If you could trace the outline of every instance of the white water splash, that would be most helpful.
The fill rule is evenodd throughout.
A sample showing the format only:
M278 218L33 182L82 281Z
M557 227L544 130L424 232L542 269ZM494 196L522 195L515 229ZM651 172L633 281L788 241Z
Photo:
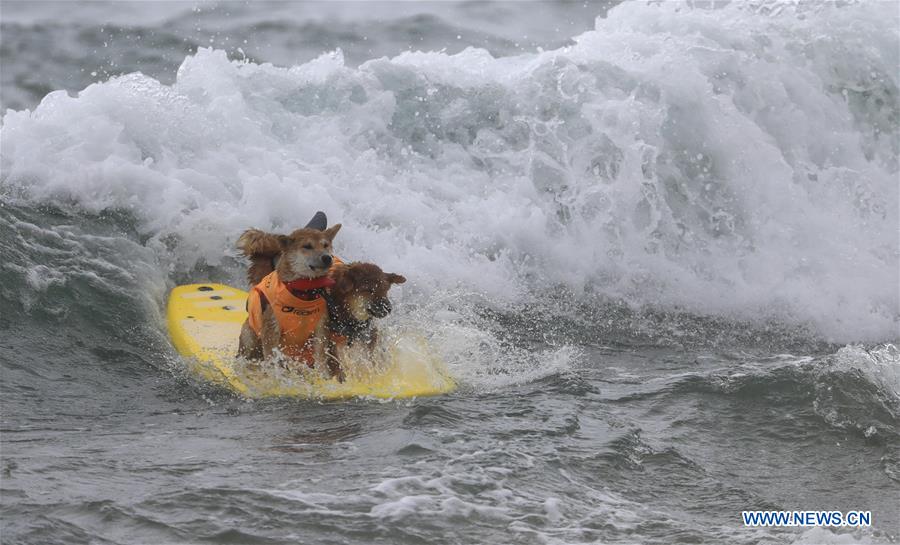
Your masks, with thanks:
M571 48L497 59L476 48L454 55L414 52L349 68L338 51L289 69L228 60L223 51L203 50L185 60L172 87L136 73L91 86L75 97L53 92L32 112L6 112L2 129L2 192L4 201L65 204L91 212L113 209L132 211L149 243L183 272L198 262L220 263L240 231L250 226L287 230L305 222L319 208L346 226L337 241L342 254L404 272L413 282L404 289L412 301L427 302L434 291L478 289L497 308L543 297L556 283L639 307L806 325L831 340L864 341L896 338L898 321L898 19L890 2L800 8L770 3L734 3L715 9L690 8L680 3L626 3L615 8Z

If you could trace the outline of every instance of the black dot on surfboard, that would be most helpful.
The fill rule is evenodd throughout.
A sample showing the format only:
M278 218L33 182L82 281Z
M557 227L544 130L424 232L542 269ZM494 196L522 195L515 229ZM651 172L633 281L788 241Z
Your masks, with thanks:
M217 295L213 295L215 296L211 296L210 299L214 300L218 300L222 299L222 297Z
M194 319L194 316L188 315L187 318L190 319Z
M213 289L212 287L208 286L201 286L197 288L199 292L200 291L212 291Z
M227 305L226 305L221 308L228 311L234 310L235 308L235 307Z

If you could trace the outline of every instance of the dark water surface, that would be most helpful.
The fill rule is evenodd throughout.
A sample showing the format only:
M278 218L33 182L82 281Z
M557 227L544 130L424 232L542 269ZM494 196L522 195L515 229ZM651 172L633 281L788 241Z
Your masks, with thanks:
M347 543L638 542L779 543L796 540L797 532L743 529L739 521L740 510L825 506L830 509L872 509L879 540L896 538L898 450L896 406L856 370L843 368L830 358L753 357L724 353L642 348L596 348L586 353L585 366L529 383L483 392L463 390L440 398L390 402L241 401L168 375L139 355L77 348L60 357L60 346L28 350L19 340L33 338L34 327L5 325L16 341L4 345L4 444L3 469L4 533L24 543L74 542L172 543Z

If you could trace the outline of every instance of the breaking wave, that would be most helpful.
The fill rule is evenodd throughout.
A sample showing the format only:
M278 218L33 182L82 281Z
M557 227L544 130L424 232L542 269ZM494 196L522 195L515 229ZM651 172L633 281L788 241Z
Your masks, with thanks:
M151 255L159 284L211 266L239 272L232 243L245 227L292 230L321 208L344 227L337 241L339 253L403 272L412 282L402 290L406 303L454 321L443 301L449 298L506 311L549 301L562 289L583 304L614 304L625 308L804 328L835 343L895 340L898 326L898 148L898 29L896 9L890 3L790 6L762 1L701 9L675 3L619 5L567 48L499 58L474 47L457 54L410 52L349 67L338 50L299 66L281 67L231 58L223 50L203 49L184 60L171 86L136 72L87 87L75 96L53 91L32 111L7 111L2 121L2 200L17 207L51 204L74 214L117 214Z

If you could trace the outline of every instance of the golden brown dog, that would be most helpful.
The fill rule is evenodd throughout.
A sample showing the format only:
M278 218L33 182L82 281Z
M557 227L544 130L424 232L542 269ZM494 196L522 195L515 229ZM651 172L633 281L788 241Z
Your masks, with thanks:
M271 358L276 348L291 358L311 366L317 361L324 361L327 313L324 289L335 282L326 275L333 263L332 241L342 225L337 224L327 229L305 228L296 230L289 235L272 234L253 229L244 232L236 244L252 262L247 276L253 286L248 299L248 318L242 328L239 344L239 356L250 359Z
M248 302L249 317L242 330L238 355L251 359L269 358L276 347L284 353L310 365L325 360L332 374L343 380L343 373L339 363L341 350L355 344L363 346L370 357L378 339L373 319L386 316L392 308L387 296L391 285L406 282L404 276L385 272L376 265L369 263L344 264L331 254L331 243L340 225L327 229L327 217L319 211L305 228L288 235L277 235L249 229L240 238L237 245L252 262L248 270L248 280L253 287ZM308 340L302 334L298 340L296 323L301 317L305 321ZM323 309L327 311L327 319L320 318ZM327 277L322 268L328 262ZM286 329L295 334L285 335ZM302 347L293 346L302 341Z

